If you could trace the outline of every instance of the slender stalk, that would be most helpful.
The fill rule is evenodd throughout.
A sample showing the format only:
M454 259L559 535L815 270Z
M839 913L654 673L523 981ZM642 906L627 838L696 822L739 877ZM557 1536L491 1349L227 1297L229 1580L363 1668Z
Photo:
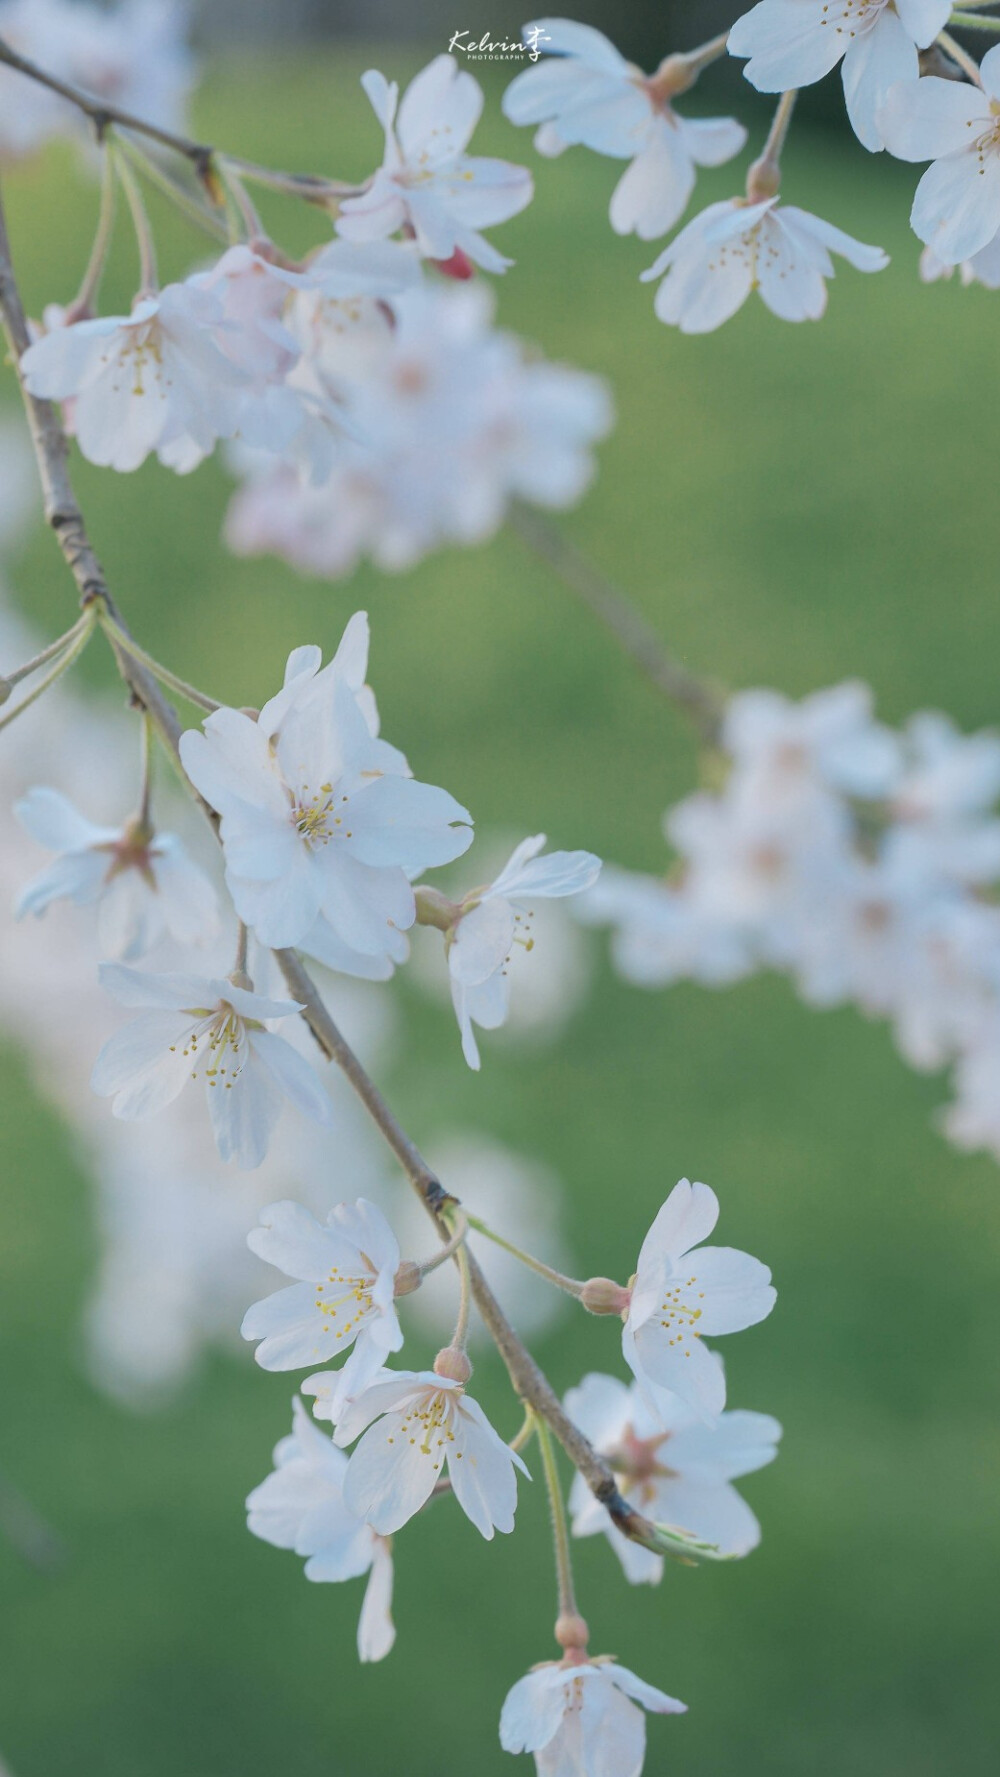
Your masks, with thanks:
M126 196L136 236L140 263L140 293L144 296L154 295L159 288L155 241L140 187L130 164L124 154L115 147L110 152L114 155L116 170Z
M458 1351L464 1351L467 1343L471 1308L471 1282L468 1251L463 1244L454 1251L460 1280L460 1294L458 1314L451 1343Z
M180 721L138 652L114 601L88 535L67 469L67 441L54 406L32 395L19 375L44 493L46 514L77 587L83 607L96 607L123 678L179 768ZM620 1495L612 1471L568 1417L547 1378L511 1325L474 1259L466 1253L470 1290L481 1318L506 1367L515 1394L552 1429L580 1474L623 1534L656 1550L659 1533ZM454 1212L459 1200L447 1192L344 1038L295 951L278 949L274 954L288 986L322 1052L337 1065L368 1112L446 1242L451 1236L446 1212ZM23 306L13 268L2 202L0 197L0 313L16 365L30 342ZM180 771L183 779L218 836L219 818Z
M520 1428L513 1438L509 1440L509 1448L516 1453L520 1452L527 1444L534 1433L536 1421L533 1413L529 1409L526 1413Z
M950 16L948 23L951 27L989 32L996 34L1000 33L1000 19L956 10Z
M223 223L206 209L168 172L162 167L129 136L120 133L115 138L120 151L130 162L139 174L157 189L196 226L210 234L218 243L229 244L230 238L229 231Z
M139 821L144 830L151 831L152 765L152 726L147 712L143 711L140 720L140 757L141 763Z
M648 681L693 723L701 739L710 746L718 743L724 700L713 686L688 671L666 651L655 631L620 590L591 565L562 534L558 528L527 507L517 505L509 513L508 524L526 546L549 567L602 624Z
M797 96L797 89L790 89L782 93L774 114L769 132L760 156L753 162L748 171L746 183L747 202L754 203L776 196L780 188L781 178L780 162Z
M98 296L114 226L116 186L115 169L111 152L105 144L102 156L101 196L97 227L89 261L78 292L70 309L80 315L86 314L94 308Z
M248 969L249 930L246 924L240 919L238 926L237 946L233 972L233 976L247 977Z
M571 1618L579 1615L575 1594L569 1534L562 1489L555 1452L549 1427L543 1420L536 1418L535 1425L549 1500L557 1578L558 1602L558 1617Z
M49 689L72 665L86 646L93 629L93 623L80 629L75 639L57 660L54 666L35 684L27 695L13 708L0 717L0 731L8 727Z
M583 1292L584 1284L568 1277L536 1258L495 1232L476 1216L468 1215L468 1226L482 1235L517 1259L521 1263L566 1293L578 1299Z
M970 82L982 88L982 81L979 66L973 57L945 31L940 31L935 41L945 50L949 57L966 75Z
M63 651L76 637L82 628L90 626L92 620L85 612L70 629L44 648L27 662L5 674L0 674L0 681L8 692L20 682Z
M422 1279L432 1273L451 1258L465 1242L467 1236L469 1223L465 1211L455 1210L451 1218L456 1223L454 1233L438 1250L433 1256L426 1260L418 1262L418 1269Z
M221 705L170 671L140 647L121 625L106 614L102 614L99 619L101 625L134 659L142 664L162 682L186 701L210 713L219 709Z

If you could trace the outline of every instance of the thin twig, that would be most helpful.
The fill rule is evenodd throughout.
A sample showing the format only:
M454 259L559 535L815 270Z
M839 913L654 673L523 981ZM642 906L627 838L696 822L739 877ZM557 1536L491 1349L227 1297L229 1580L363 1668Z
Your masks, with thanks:
M146 709L162 741L177 761L181 724L148 669L130 652L135 645L113 599L90 542L68 472L66 439L54 407L32 395L20 379L43 486L46 515L74 577L85 608L97 600L117 630L108 635L120 672L138 704ZM516 1395L549 1425L589 1487L625 1535L650 1547L659 1547L654 1526L631 1507L619 1493L613 1473L567 1416L548 1380L509 1322L475 1260L469 1255L469 1278L473 1299L505 1365ZM274 952L286 982L322 1052L336 1064L358 1096L423 1203L444 1242L453 1234L444 1211L458 1206L458 1200L446 1190L340 1032L296 952L286 949ZM10 256L9 242L0 200L0 313L16 360L29 344L28 330ZM219 821L216 813L198 795L197 799L218 836Z
M651 683L690 719L705 743L713 746L719 739L724 699L710 684L691 673L668 653L654 630L617 587L607 580L563 535L558 528L525 506L514 506L507 521L521 539L595 615Z

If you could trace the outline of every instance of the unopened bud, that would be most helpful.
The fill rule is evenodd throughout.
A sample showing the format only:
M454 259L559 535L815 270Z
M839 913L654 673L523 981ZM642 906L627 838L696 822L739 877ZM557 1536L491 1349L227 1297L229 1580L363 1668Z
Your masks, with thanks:
M556 1623L554 1632L557 1643L567 1652L572 1650L586 1652L589 1638L589 1630L586 1621L576 1613L559 1616Z
M780 187L780 167L778 161L770 155L763 155L752 164L747 175L746 188L747 202L752 204L773 198L778 194Z
M398 1297L410 1294L420 1287L422 1276L420 1266L412 1260L405 1260L400 1263L395 1274L394 1283L394 1295Z
M438 1375L464 1385L472 1375L472 1365L465 1351L456 1346L452 1345L439 1351L433 1365L434 1372Z
M700 69L695 59L679 53L667 56L646 83L647 89L655 104L662 104L690 90L697 80Z
M607 1277L595 1277L586 1281L583 1285L579 1299L586 1310L594 1315L623 1315L627 1313L630 1303L630 1291Z

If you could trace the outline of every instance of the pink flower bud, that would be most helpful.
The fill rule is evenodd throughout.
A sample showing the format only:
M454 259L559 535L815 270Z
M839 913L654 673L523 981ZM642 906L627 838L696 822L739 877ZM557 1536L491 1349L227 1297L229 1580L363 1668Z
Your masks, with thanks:
M472 1373L472 1365L466 1353L457 1346L452 1345L439 1351L433 1365L434 1373L463 1385L467 1383Z
M579 1298L586 1311L596 1315L625 1315L628 1311L630 1303L630 1291L607 1277L595 1277L585 1281Z

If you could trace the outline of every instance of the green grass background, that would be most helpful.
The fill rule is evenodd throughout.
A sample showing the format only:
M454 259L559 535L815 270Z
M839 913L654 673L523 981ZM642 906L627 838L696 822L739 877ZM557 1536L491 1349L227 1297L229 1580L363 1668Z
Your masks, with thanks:
M787 1429L780 1462L745 1485L766 1532L751 1560L719 1571L670 1571L660 1591L626 1589L603 1544L579 1548L580 1597L596 1642L691 1704L687 1718L653 1724L647 1770L697 1777L985 1777L996 1770L1000 1437L1000 1174L992 1161L955 1154L931 1127L944 1084L908 1072L883 1028L802 1008L782 981L643 996L601 969L588 1005L553 1052L490 1043L480 1078L463 1069L449 1015L401 989L416 1057L386 1083L418 1138L443 1125L477 1126L550 1163L569 1186L573 1244L586 1269L625 1274L651 1214L682 1172L709 1180L724 1199L722 1238L772 1263L780 1302L766 1325L726 1345L732 1403L777 1412ZM385 1666L358 1670L352 1650L359 1589L307 1586L297 1561L248 1537L240 1504L285 1428L290 1379L215 1359L200 1385L159 1416L129 1416L90 1390L79 1369L77 1321L96 1259L88 1180L23 1070L12 1030L0 1080L4 1233L0 1242L0 1443L3 1465L68 1543L65 1569L42 1578L0 1545L0 1746L16 1777L496 1776L514 1768L495 1740L500 1699L528 1662L549 1656L552 1595L542 1484L523 1488L516 1536L486 1546L458 1513L436 1509L398 1539L398 1647ZM659 325L637 276L652 252L612 237L604 210L617 169L579 151L537 167L537 202L496 237L518 262L498 288L502 319L558 355L611 377L620 414L594 490L568 526L583 548L623 583L687 663L733 685L769 683L798 694L850 674L872 681L886 719L935 705L971 727L1000 717L997 495L998 296L919 284L906 218L914 172L805 128L788 148L786 195L894 253L880 277L838 274L822 326L782 326L755 303L717 335L688 341ZM186 480L152 467L126 478L79 465L78 484L116 594L149 649L224 698L253 704L272 690L290 644L334 641L351 610L369 608L383 724L426 780L448 784L486 826L536 831L640 867L659 863L658 817L696 774L693 740L514 537L436 556L408 575L320 585L268 560L235 563L217 541L226 478L214 462ZM354 52L213 68L198 102L199 129L241 152L288 166L363 175L376 159L378 133L356 81L367 59ZM88 250L94 194L58 152L8 180L12 228L30 307L70 295ZM610 1324L569 1322L539 1350L558 1387L616 1361ZM69 610L67 577L40 532L24 550L15 584L40 625L55 630ZM494 80L480 147L529 160L531 144L499 118ZM183 271L199 248L157 205L166 271ZM284 241L305 245L323 220L285 206L272 213ZM477 1380L502 1424L514 1419L500 1374L485 1361ZM134 269L124 242L105 295L127 303ZM702 183L706 199L737 188L725 170ZM380 64L402 74L417 64L382 47ZM83 670L108 682L96 649Z

